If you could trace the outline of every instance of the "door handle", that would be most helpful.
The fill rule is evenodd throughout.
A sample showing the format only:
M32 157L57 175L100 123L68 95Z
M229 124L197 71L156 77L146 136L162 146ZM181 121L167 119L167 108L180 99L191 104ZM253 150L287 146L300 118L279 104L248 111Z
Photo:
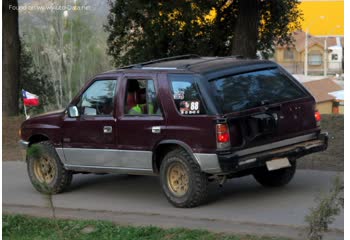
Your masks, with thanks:
M112 126L104 126L103 131L105 133L112 133Z
M161 133L161 127L159 126L153 126L152 129L152 133L157 133L157 134Z

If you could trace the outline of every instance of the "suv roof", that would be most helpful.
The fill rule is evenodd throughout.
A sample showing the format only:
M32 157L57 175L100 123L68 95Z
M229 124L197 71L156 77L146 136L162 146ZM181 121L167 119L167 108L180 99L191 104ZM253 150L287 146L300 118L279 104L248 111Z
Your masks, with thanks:
M196 55L182 55L178 56L153 60L147 62L139 63L119 68L119 69L106 72L110 74L113 73L129 71L156 71L187 72L191 72L201 74L209 74L215 72L221 71L226 69L239 68L244 67L245 71L250 70L272 67L277 67L277 64L267 60L247 59L240 56L216 57L203 57Z

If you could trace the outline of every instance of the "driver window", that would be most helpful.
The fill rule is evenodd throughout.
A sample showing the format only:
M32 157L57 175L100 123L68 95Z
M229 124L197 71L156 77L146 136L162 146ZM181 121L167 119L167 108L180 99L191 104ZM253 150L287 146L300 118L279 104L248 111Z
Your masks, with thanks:
M117 80L98 80L92 84L83 94L78 104L79 111L81 115L89 116L104 115L113 115L114 105L114 101L115 89L117 84Z

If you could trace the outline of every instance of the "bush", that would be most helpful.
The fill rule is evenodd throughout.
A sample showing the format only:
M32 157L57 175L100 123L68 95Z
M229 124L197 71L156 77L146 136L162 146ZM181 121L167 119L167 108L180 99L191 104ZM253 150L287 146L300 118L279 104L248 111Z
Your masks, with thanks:
M311 240L323 240L323 234L328 230L328 226L335 220L335 216L339 214L341 210L344 206L344 197L343 193L344 189L344 184L342 179L338 175L334 180L332 187L327 195L321 197L316 199L318 203L317 207L311 208L310 214L305 217L305 219L309 226L308 239Z

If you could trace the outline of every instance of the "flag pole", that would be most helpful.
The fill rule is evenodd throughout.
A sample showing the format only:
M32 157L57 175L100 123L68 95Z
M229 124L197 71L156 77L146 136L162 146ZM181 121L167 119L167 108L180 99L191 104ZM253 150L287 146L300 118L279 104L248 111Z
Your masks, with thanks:
M27 114L27 110L25 105L23 105L24 107L24 111L26 119L26 120L30 118L29 117Z
M24 89L22 89L22 98L23 102L24 112L26 120L29 119L29 115L28 117L27 112L26 105L24 104L23 95Z

